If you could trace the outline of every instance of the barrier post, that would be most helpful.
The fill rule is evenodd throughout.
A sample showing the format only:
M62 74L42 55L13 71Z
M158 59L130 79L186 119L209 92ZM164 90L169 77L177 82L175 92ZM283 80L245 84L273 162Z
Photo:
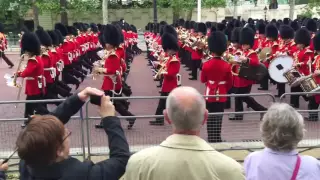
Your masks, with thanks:
M84 161L86 157L85 144L84 130L85 132L84 127L84 121L82 108L81 106L80 113L80 129L81 129L80 133L81 137L81 143L83 155L83 159Z
M89 101L85 104L86 118L85 117L86 121L87 139L87 143L88 153L87 159L90 160L91 160L91 152L90 147L91 149L90 140L90 133L89 118L89 113L88 109Z

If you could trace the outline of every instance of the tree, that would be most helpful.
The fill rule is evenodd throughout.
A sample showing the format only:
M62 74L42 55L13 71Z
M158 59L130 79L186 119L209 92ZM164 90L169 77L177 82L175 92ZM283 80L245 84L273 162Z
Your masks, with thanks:
M171 7L173 11L173 23L183 15L181 14L183 11L187 11L187 15L186 19L190 21L192 17L192 13L193 9L197 7L197 0L159 0L157 1L160 7ZM205 7L209 8L218 7L225 7L226 3L226 1L224 0L202 0L202 6Z

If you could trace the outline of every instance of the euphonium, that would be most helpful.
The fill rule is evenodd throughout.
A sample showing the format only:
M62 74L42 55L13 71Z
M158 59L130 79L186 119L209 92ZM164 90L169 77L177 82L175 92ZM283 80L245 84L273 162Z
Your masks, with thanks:
M237 64L239 63L235 60L235 56L234 56L229 53L224 53L223 58L231 64Z

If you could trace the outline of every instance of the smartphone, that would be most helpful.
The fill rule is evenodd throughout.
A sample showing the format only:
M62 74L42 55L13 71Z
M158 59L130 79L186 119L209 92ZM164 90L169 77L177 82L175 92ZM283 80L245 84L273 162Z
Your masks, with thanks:
M90 103L95 105L100 106L101 104L101 100L102 96L92 95L90 95Z

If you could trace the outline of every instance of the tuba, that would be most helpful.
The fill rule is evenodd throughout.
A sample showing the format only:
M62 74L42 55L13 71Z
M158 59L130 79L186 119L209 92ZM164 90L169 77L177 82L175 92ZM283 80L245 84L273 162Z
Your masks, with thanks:
M160 68L157 72L153 77L155 80L160 79L162 73L167 72L167 69L166 64L169 59L169 57L165 57L164 59L163 57L163 61L160 65Z

